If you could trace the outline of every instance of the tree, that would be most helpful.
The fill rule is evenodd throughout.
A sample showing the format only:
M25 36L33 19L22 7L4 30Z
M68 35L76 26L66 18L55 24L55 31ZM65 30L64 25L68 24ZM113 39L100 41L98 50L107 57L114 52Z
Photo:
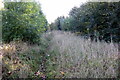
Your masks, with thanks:
M2 22L3 20L3 29L2 27L3 41L5 42L9 42L15 39L20 39L24 41L29 41L27 42L35 43L39 42L40 38L40 34L46 30L47 26L47 21L43 13L42 12L40 5L41 4L39 4L35 2L5 2L4 5L5 7L5 11L4 9L2 16L3 14Z
M110 3L106 2L88 2L84 4L77 8L77 7L72 8L72 9L69 14L69 18L67 18L68 19L63 21L67 21L63 23L68 23L66 24L70 26L69 27L65 25L68 29L69 28L68 30L76 32L79 32L83 34L83 35L87 35L89 37L93 38L93 39L97 37L98 38L101 40L110 41L111 41L111 39L116 42L119 42L120 41L120 37L119 34L120 36L119 30L120 32L120 2L108 2ZM69 22L68 20L69 19Z
M64 22L64 18L65 20L64 16L60 16L62 17L58 17L55 21L55 22L50 24L52 31L53 29L58 30L62 30L63 29L62 26Z

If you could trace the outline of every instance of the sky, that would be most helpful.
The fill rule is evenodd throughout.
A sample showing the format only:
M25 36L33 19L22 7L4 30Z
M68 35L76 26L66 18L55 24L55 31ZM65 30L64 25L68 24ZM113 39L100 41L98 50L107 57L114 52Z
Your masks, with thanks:
M39 1L41 5L43 13L44 13L47 19L48 23L54 22L54 20L61 16L68 16L70 10L74 7L78 7L83 3L87 1L88 0L37 0L35 1ZM1 10L2 4L1 2L4 0L0 0L0 8Z
M54 22L55 19L60 16L68 16L69 12L72 8L76 6L77 7L81 6L79 5L81 4L87 1L85 0L37 0L40 2L42 9L42 10L46 17L49 23Z
M0 9L4 7L3 6L2 0L0 0Z

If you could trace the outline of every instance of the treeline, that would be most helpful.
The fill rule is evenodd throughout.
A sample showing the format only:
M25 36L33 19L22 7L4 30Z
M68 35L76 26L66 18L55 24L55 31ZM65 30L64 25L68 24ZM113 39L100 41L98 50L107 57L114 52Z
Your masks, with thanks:
M120 31L119 33L120 29L120 2L88 2L84 4L83 3L80 7L76 7L72 8L72 9L69 13L69 17L66 17L62 16L57 18L54 23L51 23L50 26L51 30L55 29L56 30L61 30L74 32L83 36L90 37L91 39L95 39L98 38L100 40L104 40L108 42L112 40L112 41L117 42L119 42L120 40Z
M41 33L45 32L47 29L47 25L48 23L45 16L44 15L41 9L41 5L35 1L33 2L20 2L25 0L22 0L18 2L4 2L4 9L0 10L2 11L2 41L5 42L9 43L10 41L17 40L21 40L26 42L35 43L39 43L40 39L40 37Z

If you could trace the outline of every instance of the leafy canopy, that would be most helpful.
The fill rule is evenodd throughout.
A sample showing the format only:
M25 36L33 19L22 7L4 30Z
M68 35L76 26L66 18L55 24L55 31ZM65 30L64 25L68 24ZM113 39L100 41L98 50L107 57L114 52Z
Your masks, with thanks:
M4 4L5 8L2 15L3 15L2 19L3 23L2 31L3 37L3 41L8 42L12 41L13 40L20 39L24 41L29 41L27 42L35 43L39 42L40 34L46 30L47 25L47 21L43 13L42 12L40 5L41 4L39 4L35 2L5 2Z

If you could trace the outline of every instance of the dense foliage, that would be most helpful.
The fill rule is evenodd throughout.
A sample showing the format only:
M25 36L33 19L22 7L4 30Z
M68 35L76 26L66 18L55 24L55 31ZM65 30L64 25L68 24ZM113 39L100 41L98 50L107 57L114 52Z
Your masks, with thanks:
M60 22L64 24L60 24L60 25L62 29L62 30L66 30L79 33L79 34L84 35L88 37L94 38L98 37L100 40L111 41L111 39L116 42L119 42L120 40L120 32L119 34L120 28L120 2L108 2L110 3L106 2L88 2L84 4L77 8L77 7L72 8L72 9L69 14L69 17L65 18L62 17L58 18L57 19L54 23L51 24L51 27L56 26L54 27L59 27L55 25L59 24L56 22L62 19L60 18L65 19Z
M4 5L5 8L4 9L2 13L3 13L2 16L3 14L2 20L3 24L2 33L3 41L8 42L18 39L22 40L26 42L27 41L32 43L36 43L39 42L40 34L47 29L47 21L43 13L42 12L40 5L41 4L39 4L35 2L5 2Z

